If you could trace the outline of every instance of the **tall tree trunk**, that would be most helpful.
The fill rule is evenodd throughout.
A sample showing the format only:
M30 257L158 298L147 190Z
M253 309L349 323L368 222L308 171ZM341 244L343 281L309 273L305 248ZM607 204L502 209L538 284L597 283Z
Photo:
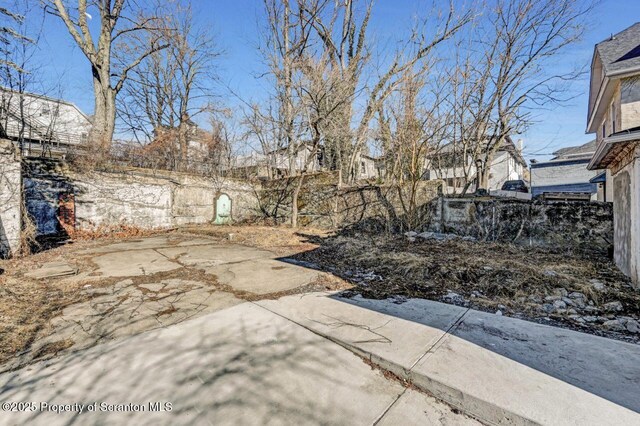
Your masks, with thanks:
M111 87L109 77L106 73L93 67L93 80L95 104L93 122L89 140L93 146L98 147L102 154L107 154L110 148L115 128L116 109L115 104L116 91Z
M299 195L302 187L306 172L302 171L298 179L298 181L292 195L292 205L291 224L292 228L298 228L298 217L299 213L298 206Z
M186 171L188 164L188 133L187 135L188 128L188 124L182 119L178 127L179 154L179 160L178 169L181 171Z

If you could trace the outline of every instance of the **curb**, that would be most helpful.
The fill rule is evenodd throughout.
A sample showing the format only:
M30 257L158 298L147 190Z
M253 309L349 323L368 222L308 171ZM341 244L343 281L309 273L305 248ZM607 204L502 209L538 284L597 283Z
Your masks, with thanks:
M449 386L434 378L408 370L400 365L387 360L339 339L297 323L308 330L337 344L357 355L368 360L373 364L407 381L420 390L432 395L437 399L441 400L470 416L490 425L515 425L529 426L541 424L487 401L472 396L459 389ZM427 354L432 351L431 348Z

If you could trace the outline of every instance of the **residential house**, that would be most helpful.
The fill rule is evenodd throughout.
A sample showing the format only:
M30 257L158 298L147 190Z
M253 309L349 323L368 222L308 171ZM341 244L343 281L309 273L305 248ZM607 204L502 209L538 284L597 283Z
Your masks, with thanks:
M600 176L597 181L593 180L600 174L598 171L590 170L587 167L596 149L596 141L594 140L582 145L566 147L554 152L551 160L543 162L531 161L531 192L533 196L555 193L568 194L586 194L588 198L594 201L605 201L606 189L604 185L607 177Z
M265 154L253 152L247 155L241 155L235 158L232 165L230 175L241 177L255 177L259 178L278 177L284 177L290 175L290 154L287 148L281 148L270 151ZM318 149L314 150L312 144L306 143L299 147L293 158L293 166L294 170L299 171L305 169L310 172L316 172L322 170L322 149Z
M429 180L440 179L446 182L443 191L447 194L461 194L464 188L468 184L467 192L474 192L476 188L476 166L471 155L464 155L454 143L450 143L441 147L436 154L427 161L425 177ZM522 141L518 140L518 146L508 137L504 143L494 154L489 173L489 186L486 190L500 190L506 181L515 180L527 180L527 164L522 155Z
M270 176L275 177L284 177L290 175L290 154L287 148L281 148L268 152L267 154L253 153L246 155L237 157L234 162L231 174L236 176L266 178ZM307 172L317 172L328 169L324 163L324 146L315 149L311 143L305 143L300 145L293 159L293 168L298 172L306 168ZM362 154L355 160L360 162L359 172L359 180L377 179L379 177L378 162L373 156Z
M611 190L614 210L614 259L619 268L638 284L640 277L640 22L632 26L595 46L591 67L590 90L586 133L596 133L596 150L588 166L589 170L606 170L607 176L606 180Z
M228 162L228 157L230 156L228 144L215 132L208 131L201 128L194 122L189 119L184 126L182 136L180 127L159 127L153 131L154 139L143 145L134 144L130 141L119 141L112 149L113 156L124 164L144 168L156 168L168 170L178 170L182 167L190 172L204 174L217 174ZM184 137L187 145L185 163L181 165L182 157L180 136Z
M365 180L376 179L381 178L380 163L376 158L362 153L359 157L360 164L359 171L359 180Z
M22 93L0 87L0 132L3 136L20 144L24 155L39 155L64 156L72 147L80 145L87 140L91 127L91 120L74 104L63 100L32 93Z

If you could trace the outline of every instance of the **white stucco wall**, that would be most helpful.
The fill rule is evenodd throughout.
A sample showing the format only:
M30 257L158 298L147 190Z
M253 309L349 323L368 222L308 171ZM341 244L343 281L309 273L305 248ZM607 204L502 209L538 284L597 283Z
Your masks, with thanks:
M237 221L250 217L258 212L258 201L255 189L250 183L232 179L217 179L169 172L154 176L150 170L138 169L125 172L107 173L103 172L81 173L65 171L63 167L43 167L25 177L25 190L28 212L36 220L39 235L48 235L60 232L58 220L58 201L61 194L73 194L75 198L75 229L91 230L101 228L113 228L123 225L143 229L168 228L181 225L209 223L214 220L216 198L223 193L228 195L232 202L232 220Z
M9 257L15 254L20 248L21 214L22 209L21 172L21 165L13 146L11 142L6 140L0 140L0 257Z
M614 193L613 197L614 215L614 258L616 265L638 285L640 278L640 147L636 151L636 158L619 171L613 175L613 185Z

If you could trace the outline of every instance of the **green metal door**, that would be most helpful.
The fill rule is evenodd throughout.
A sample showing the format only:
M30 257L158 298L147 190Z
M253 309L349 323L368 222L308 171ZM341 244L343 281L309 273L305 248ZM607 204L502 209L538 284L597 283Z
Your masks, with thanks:
M219 225L226 224L231 222L231 210L232 204L231 200L229 196L225 194L221 194L216 201L216 215L214 223Z

